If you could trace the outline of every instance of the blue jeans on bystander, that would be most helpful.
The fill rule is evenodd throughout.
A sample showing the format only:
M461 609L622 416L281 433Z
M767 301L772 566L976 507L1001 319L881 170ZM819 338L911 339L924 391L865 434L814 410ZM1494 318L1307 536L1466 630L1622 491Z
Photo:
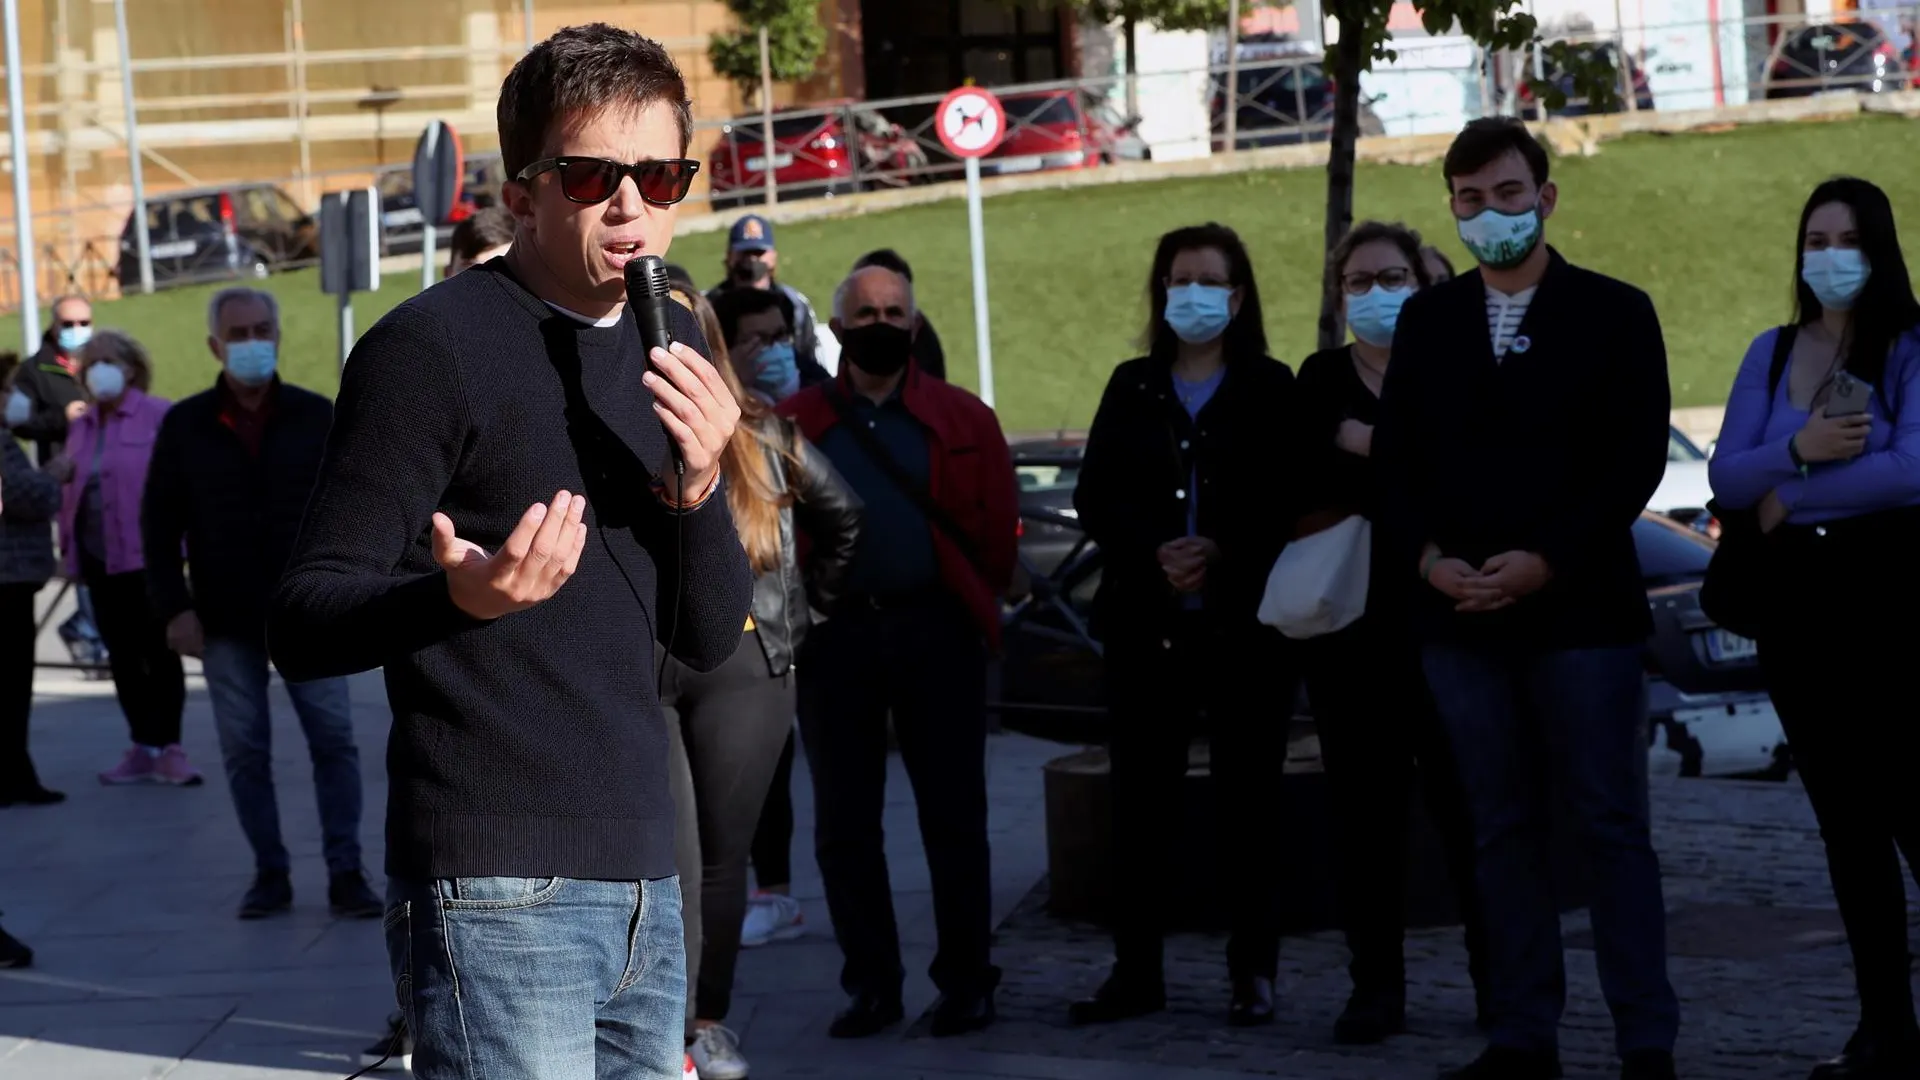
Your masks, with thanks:
M269 657L263 644L224 638L209 638L205 643L203 665L231 793L242 829L254 851L258 870L284 873L290 869L290 856L283 842L272 768ZM355 745L347 679L332 678L285 685L309 746L328 869L333 874L358 872L363 868L359 836L363 798L359 756Z

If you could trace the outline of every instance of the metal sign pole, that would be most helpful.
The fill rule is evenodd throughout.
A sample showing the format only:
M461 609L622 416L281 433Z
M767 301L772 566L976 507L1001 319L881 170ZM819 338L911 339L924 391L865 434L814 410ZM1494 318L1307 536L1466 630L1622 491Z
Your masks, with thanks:
M27 141L18 13L18 0L4 0L5 61L6 65L13 196L15 213L17 259L20 279L20 314L24 356L32 356L41 348L41 328L38 307L37 273L29 177L30 162Z
M352 293L343 289L338 295L339 364L342 372L346 364L354 341L354 318L352 304Z
M428 206L426 195L421 186L420 177L415 175L415 194L416 206L422 210L422 250L421 287L423 292L434 284L434 261L437 238L438 216L427 214ZM439 147L440 125L430 123L423 134L421 146L416 150L415 161L416 175L422 159L432 160Z
M134 204L134 234L139 266L140 292L149 294L154 291L153 274L142 161L136 115L136 98L131 67L125 0L115 0L115 15L130 173Z
M971 156L965 160L973 285L973 298L977 349L980 399L990 408L994 406L994 390L991 355L990 330L981 192L981 177L979 159Z

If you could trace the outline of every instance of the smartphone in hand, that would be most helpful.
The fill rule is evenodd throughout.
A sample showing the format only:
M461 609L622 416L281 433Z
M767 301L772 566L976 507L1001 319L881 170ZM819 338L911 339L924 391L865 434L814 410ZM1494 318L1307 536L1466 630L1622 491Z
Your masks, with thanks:
M1859 415L1867 412L1874 388L1869 384L1856 378L1847 372L1841 371L1835 376L1824 412L1827 417L1835 418Z

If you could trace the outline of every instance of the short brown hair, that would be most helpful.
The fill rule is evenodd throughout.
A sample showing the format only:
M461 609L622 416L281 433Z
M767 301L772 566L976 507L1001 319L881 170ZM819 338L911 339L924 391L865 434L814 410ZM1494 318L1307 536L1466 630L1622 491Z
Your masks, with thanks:
M495 205L480 209L456 224L451 234L449 245L453 257L471 262L481 254L493 248L510 245L515 237L515 223L510 213L502 206Z
M681 154L685 153L692 136L691 106L684 77L666 50L658 42L602 22L565 28L534 47L517 62L503 83L495 115L505 174L511 180L543 155L557 123L576 123L610 108L640 109L663 102L673 110L681 138Z
M94 364L102 362L115 362L129 369L129 384L143 392L150 391L153 373L153 366L149 354L137 340L122 331L110 329L97 330L81 352L80 372Z
M1536 186L1544 186L1549 178L1550 157L1546 149L1521 120L1513 117L1485 117L1470 121L1452 143L1444 159L1443 177L1451 194L1453 178L1473 173L1491 164L1510 152L1518 153L1526 163Z
M1345 266L1357 249L1369 243L1387 241L1395 244L1409 261L1416 282L1422 290L1433 284L1431 275L1422 258L1422 240L1418 232L1400 223L1387 223L1369 220L1355 225L1335 246L1326 263L1323 287L1326 302L1338 311L1344 289L1342 282Z

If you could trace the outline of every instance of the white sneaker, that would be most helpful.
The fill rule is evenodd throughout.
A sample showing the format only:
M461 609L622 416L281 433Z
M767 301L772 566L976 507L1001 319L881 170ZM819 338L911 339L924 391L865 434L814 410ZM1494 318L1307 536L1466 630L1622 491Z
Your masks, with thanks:
M690 1054L684 1057L683 1080L698 1080L698 1074L695 1064Z
M756 893L751 898L743 924L741 943L743 947L759 947L770 943L794 940L805 934L803 912L798 901L784 894Z
M747 1062L739 1051L737 1035L722 1026L698 1026L689 1058L690 1066L697 1074L698 1080L746 1080L749 1074Z

